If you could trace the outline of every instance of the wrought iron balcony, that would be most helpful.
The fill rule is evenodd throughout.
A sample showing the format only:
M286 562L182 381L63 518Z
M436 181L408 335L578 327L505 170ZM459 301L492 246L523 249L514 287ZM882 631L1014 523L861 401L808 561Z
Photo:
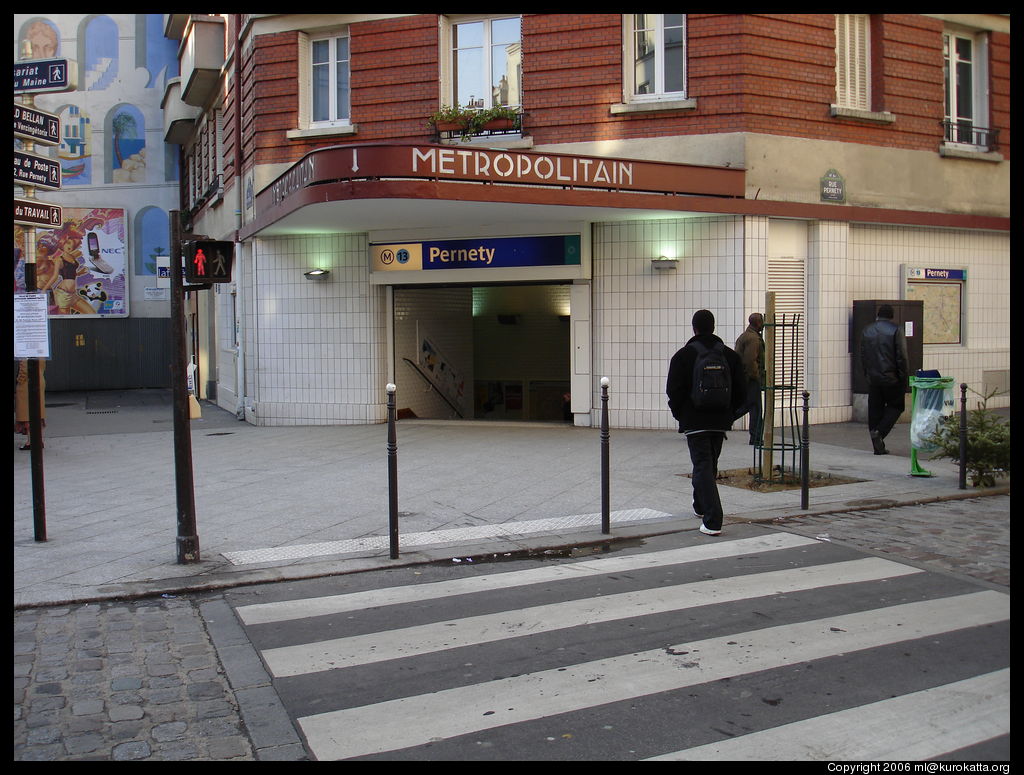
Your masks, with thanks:
M954 143L971 146L989 151L995 151L998 147L999 130L976 126L967 121L955 121L947 119L941 122L943 127L944 141L950 143Z

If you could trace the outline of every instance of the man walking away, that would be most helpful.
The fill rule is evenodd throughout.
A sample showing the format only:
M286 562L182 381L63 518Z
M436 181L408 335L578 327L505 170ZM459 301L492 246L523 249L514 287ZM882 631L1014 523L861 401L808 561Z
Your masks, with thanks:
M756 445L761 441L762 427L762 390L764 383L764 359L765 345L762 336L764 325L764 315L755 312L749 316L747 329L740 335L735 344L735 351L740 357L743 364L747 382L745 403L741 406L734 419L738 419L749 412L748 428L750 445Z
M686 435L692 466L693 508L695 515L702 518L701 532L708 535L720 535L722 526L723 512L717 486L718 462L727 431L731 429L736 412L747 398L747 382L742 362L734 350L728 348L714 332L716 320L709 310L698 310L692 320L694 335L671 359L666 386L669 408L679 424L679 432Z
M909 373L906 345L902 330L892 320L894 313L892 306L885 304L879 307L875 321L864 329L860 344L861 363L868 383L868 426L874 454L879 455L889 454L883 441L905 409L905 394Z

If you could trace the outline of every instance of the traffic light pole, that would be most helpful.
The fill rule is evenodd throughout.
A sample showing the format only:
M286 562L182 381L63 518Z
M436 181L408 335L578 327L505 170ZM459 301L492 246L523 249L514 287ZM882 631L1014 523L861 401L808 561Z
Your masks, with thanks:
M177 561L180 565L200 562L200 554L196 523L190 420L188 397L186 362L187 358L184 310L184 289L182 277L182 242L180 212L174 209L170 214L170 258L172 359L171 370L177 511Z
M42 417L41 412L43 401L40 372L41 365L39 359L27 359L27 386L29 410L29 442L33 504L34 539L38 542L47 541L43 455ZM28 228L26 240L25 285L26 292L33 293L37 291L35 252L35 228Z

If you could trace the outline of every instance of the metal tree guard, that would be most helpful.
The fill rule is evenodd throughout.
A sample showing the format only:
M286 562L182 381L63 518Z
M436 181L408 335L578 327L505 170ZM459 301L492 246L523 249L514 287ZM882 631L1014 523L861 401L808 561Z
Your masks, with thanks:
M754 453L755 480L767 483L779 482L801 476L802 463L800 425L800 351L799 347L802 319L799 313L775 314L774 293L767 293L766 298L765 327L765 384L763 388L762 435L759 443L755 444Z

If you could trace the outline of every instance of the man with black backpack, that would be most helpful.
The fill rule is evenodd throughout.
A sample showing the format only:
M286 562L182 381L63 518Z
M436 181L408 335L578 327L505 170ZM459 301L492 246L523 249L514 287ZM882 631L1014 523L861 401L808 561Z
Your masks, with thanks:
M747 399L746 376L741 358L714 333L715 319L709 310L698 310L691 319L695 335L671 359L666 386L669 408L679 424L679 432L686 435L692 464L693 514L702 518L701 532L708 535L720 535L722 526L723 512L717 486L718 463L726 433L731 427L737 411Z

